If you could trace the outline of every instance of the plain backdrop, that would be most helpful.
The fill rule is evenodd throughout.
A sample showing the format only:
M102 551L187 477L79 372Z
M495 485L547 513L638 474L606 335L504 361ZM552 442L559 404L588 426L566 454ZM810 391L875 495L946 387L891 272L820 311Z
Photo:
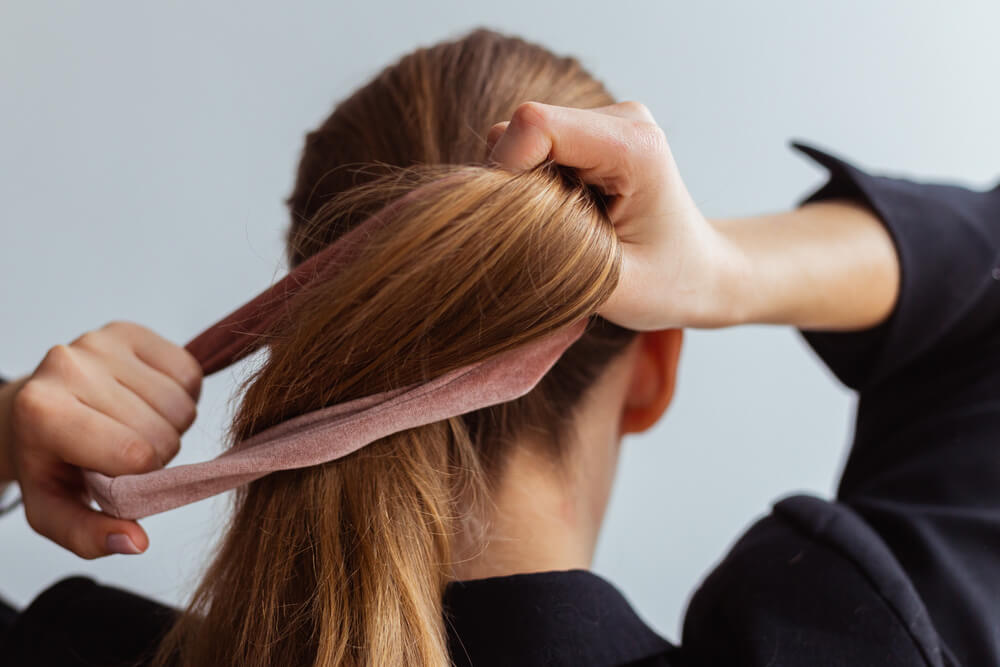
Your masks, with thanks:
M999 4L995 2L869 1L692 2L247 2L6 2L0 6L0 373L9 377L31 372L48 348L115 319L136 320L180 344L283 274L284 205L305 131L317 125L336 103L400 55L482 25L522 36L577 57L621 99L637 99L648 105L666 132L690 190L708 216L749 214L787 208L822 182L824 174L788 148L789 139L803 138L872 170L986 187L1000 172ZM628 438L594 569L618 585L646 620L670 639L678 639L685 603L701 579L744 528L789 492L832 494L850 438L855 397L832 378L793 329L771 325L712 331L687 330L675 400L663 421L643 435ZM79 572L178 605L189 593L221 526L227 503L223 496L146 519L152 547L142 556L83 561L31 532L19 511L0 520L0 593L21 605L62 577ZM178 463L214 457L243 367L207 379L197 422L185 437Z

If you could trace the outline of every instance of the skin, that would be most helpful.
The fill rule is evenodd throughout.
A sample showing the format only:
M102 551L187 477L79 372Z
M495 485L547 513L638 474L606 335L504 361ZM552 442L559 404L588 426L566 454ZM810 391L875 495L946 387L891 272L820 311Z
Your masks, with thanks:
M662 130L642 103L630 102L584 110L527 102L489 132L487 158L501 169L529 169L547 159L575 168L585 180L612 196L610 215L624 249L623 273L617 290L597 313L618 324L642 332L584 396L566 466L555 465L529 440L517 443L498 487L493 514L485 518L487 541L469 535L459 540L453 560L455 577L466 579L526 572L590 567L611 489L623 437L649 428L663 415L673 396L684 327L713 328L753 323L784 324L806 329L855 330L874 326L888 318L899 295L899 262L891 239L882 223L866 208L847 202L813 203L790 211L739 219L708 220L701 214L684 185ZM115 519L88 507L81 493L78 465L113 475L150 470L166 464L176 453L182 434L192 423L202 378L196 362L185 350L139 325L117 322L51 349L33 373L0 389L0 483L19 482L29 523L36 531L85 558L146 551L150 540L137 522Z

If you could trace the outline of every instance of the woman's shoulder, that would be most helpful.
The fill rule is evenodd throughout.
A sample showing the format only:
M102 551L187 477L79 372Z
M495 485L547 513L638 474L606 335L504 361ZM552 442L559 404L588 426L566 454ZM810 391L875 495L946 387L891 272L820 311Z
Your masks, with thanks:
M177 615L176 610L159 602L113 586L103 585L88 577L75 576L60 580L42 592L19 615L0 641L0 652L5 664L42 666L47 665L111 665L119 663L145 664Z
M786 665L813 665L818 664L945 667L957 663L941 638L917 590L893 552L874 529L847 504L798 493L775 503L773 510L749 527L693 594L685 614L682 646L686 656L697 656L696 664Z

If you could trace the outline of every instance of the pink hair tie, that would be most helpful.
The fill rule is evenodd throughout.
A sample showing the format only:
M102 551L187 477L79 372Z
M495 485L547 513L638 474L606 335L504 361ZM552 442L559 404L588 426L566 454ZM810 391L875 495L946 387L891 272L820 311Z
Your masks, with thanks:
M398 432L515 399L529 392L586 329L587 317L537 340L423 382L329 406L287 420L240 442L211 461L170 467L146 473L110 477L94 471L83 471L89 493L104 511L119 518L140 519L230 490L276 471L314 466L343 457L378 439ZM311 281L336 273L400 204L418 191L414 191L391 204L297 267L275 284L190 341L185 347L199 361L206 376L228 367L251 353L260 343L259 335L278 319L288 298Z

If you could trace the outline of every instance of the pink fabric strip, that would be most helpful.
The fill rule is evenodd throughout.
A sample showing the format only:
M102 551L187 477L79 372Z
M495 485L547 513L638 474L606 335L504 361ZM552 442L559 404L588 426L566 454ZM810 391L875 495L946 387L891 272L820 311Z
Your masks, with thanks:
M170 467L149 473L111 478L92 471L84 472L91 493L103 510L119 518L136 519L158 513L220 493L257 479L271 472L316 465L342 457L373 441L393 433L465 413L483 407L513 400L531 390L561 355L585 330L586 320L579 321L541 339L438 377L428 382L335 405L296 417L259 433L208 462Z
M584 333L588 319L582 319L540 339L424 382L337 404L289 419L249 438L210 461L171 467L147 473L110 477L94 471L83 471L89 492L103 510L119 518L138 519L222 493L276 471L306 467L334 460L387 435L514 399L530 391L572 343ZM342 268L375 230L389 219L394 208L418 191L414 191L388 206L289 273L284 278L193 339L186 347L198 360L207 376L240 360L264 343L259 336L283 314L283 306L297 290Z

